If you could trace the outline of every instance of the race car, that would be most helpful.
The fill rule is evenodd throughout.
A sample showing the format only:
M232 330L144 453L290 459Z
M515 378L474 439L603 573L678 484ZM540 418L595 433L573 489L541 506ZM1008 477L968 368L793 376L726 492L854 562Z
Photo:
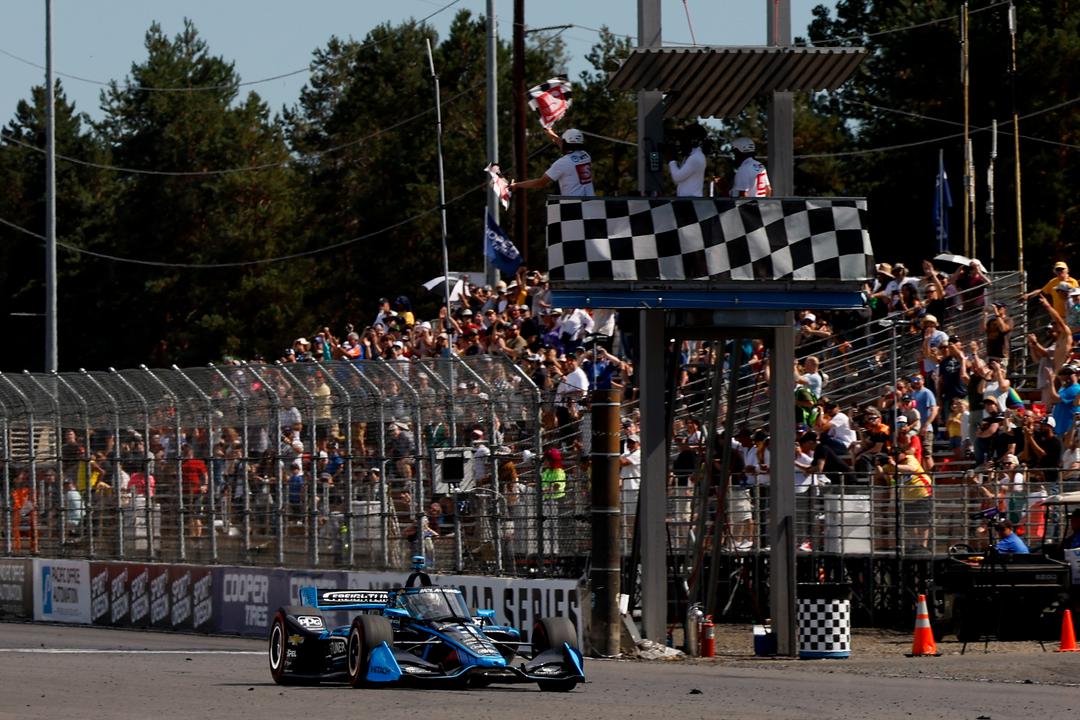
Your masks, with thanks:
M421 567L416 567L404 586L393 590L319 590L313 586L300 589L301 606L284 606L277 611L270 627L268 655L272 679L279 684L309 684L327 681L346 681L354 687L371 687L397 683L430 684L483 687L493 683L537 683L541 691L567 692L584 680L584 661L572 623L566 618L542 618L534 625L530 643L523 642L518 629L494 624L494 610L470 611L459 589L433 585ZM323 611L360 611L347 626L329 627Z

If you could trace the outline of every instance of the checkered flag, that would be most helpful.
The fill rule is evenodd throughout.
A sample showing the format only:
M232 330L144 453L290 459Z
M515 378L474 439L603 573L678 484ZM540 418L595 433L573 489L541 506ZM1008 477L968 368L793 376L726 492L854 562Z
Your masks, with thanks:
M510 200L509 182L502 175L500 165L491 163L486 166L485 170L489 175L491 179L491 187L500 201L504 210L508 209Z
M541 125L545 128L550 128L565 115L572 103L572 86L567 77L555 77L528 90L527 95L529 104L539 115Z

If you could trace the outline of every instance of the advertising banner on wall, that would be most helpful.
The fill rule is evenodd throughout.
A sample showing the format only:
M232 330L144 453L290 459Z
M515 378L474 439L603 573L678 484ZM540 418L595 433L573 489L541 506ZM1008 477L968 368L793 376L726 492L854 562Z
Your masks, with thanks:
M202 566L184 565L165 565L118 562L95 562L90 564L91 620L97 625L132 627L148 627L176 630L210 631L214 629L213 606L214 569Z
M88 561L76 560L58 560L36 559L33 562L34 574L33 587L34 619L41 621L53 621L71 623L91 623L90 567Z
M11 618L31 618L33 614L33 603L32 586L33 576L32 561L28 559L14 559L0 558L0 617Z
M310 585L323 589L380 589L400 586L407 577L399 572L296 571L272 569L41 559L35 560L0 560L0 609L13 613L21 607L26 615L32 610L34 619L113 626L264 636L278 607L299 604L299 588ZM582 602L576 581L447 575L432 575L433 583L460 588L470 608L494 610L496 623L518 628L527 638L538 618L560 616L571 620L582 635ZM351 618L348 612L326 612L329 625L347 624Z
M308 584L327 589L345 588L346 574L342 572L314 572L241 568L218 568L215 584L216 629L223 633L251 635L265 635L274 614L279 607L299 604L299 588ZM329 624L347 624L350 618L347 612L326 613Z

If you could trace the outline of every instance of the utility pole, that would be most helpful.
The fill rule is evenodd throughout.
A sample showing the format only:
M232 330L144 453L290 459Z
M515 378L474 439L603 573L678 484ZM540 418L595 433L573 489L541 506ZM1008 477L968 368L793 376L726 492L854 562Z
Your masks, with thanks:
M789 92L771 92L768 101L768 169L774 192L778 196L791 196L793 192L793 95ZM767 46L787 46L791 44L791 0L769 0L767 20Z
M46 246L46 318L45 371L53 374L58 371L57 273L56 256L56 201L55 168L55 99L52 60L52 0L45 0L46 16L46 220L45 224Z
M436 71L433 59L433 54L430 39L427 39L427 52L430 70L434 87L437 125L436 130L438 165L442 252L442 261L444 273L444 296L447 324L446 328L452 342L455 334L451 332L449 323L451 315L450 299L451 291L451 279L449 275L447 225L443 155L442 148L442 135L443 129L441 113L441 97L439 76Z
M1020 148L1020 135L1018 115L1016 108L1015 95L1015 86L1017 70L1016 34L1017 28L1016 7L1010 2L1008 16L1011 51L1010 78L1012 113L1012 126L1014 142L1015 203L1018 261L1017 269L1021 272L1022 283L1024 276L1024 248L1022 222Z
M497 66L497 52L498 46L495 7L495 0L487 0L487 80L486 125L487 153L489 163L498 163ZM498 279L497 269L483 250L485 283L494 286ZM488 192L488 210L497 223L499 219L499 200L494 192Z
M613 656L619 654L621 634L619 604L621 569L622 526L620 492L621 487L619 458L621 389L602 390L598 389L592 392L592 461L591 504L592 526L592 560L590 572L591 591L593 596L592 643L602 655Z
M964 247L965 255L972 257L972 246L970 232L970 212L969 175L971 164L969 130L969 77L968 18L968 4L965 0L961 13L961 76L963 99L963 134L964 156L964 177L965 199L963 212L964 234Z
M526 127L526 111L524 66L525 60L525 31L524 0L514 0L513 30L512 37L512 125L514 140L514 178L520 180L528 178L528 159ZM515 188L513 202L513 239L521 254L524 263L528 265L529 249L527 222L527 192L523 189Z
M995 258L996 254L995 245L996 224L995 219L995 179L994 175L997 156L997 121L995 118L992 122L991 151L987 175L987 185L988 197L986 207L986 211L989 216L990 226L989 242L990 246L990 271L995 272Z

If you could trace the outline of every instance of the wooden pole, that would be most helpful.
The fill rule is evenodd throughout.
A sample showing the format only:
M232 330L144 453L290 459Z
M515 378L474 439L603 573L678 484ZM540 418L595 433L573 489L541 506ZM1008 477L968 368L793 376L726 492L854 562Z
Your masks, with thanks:
M528 160L525 103L525 80L524 75L525 51L524 0L514 0L512 44L512 125L514 141L514 178L521 180L528 178ZM527 211L527 195L524 189L516 188L513 200L513 240L522 255L523 261L528 264L529 253Z
M968 47L968 4L965 0L961 14L961 73L963 100L963 133L964 155L964 186L965 198L963 211L964 235L964 247L965 255L972 257L972 246L970 230L970 201L969 186L970 180L969 176L971 164L970 153L969 124L969 73L968 62L969 58Z

